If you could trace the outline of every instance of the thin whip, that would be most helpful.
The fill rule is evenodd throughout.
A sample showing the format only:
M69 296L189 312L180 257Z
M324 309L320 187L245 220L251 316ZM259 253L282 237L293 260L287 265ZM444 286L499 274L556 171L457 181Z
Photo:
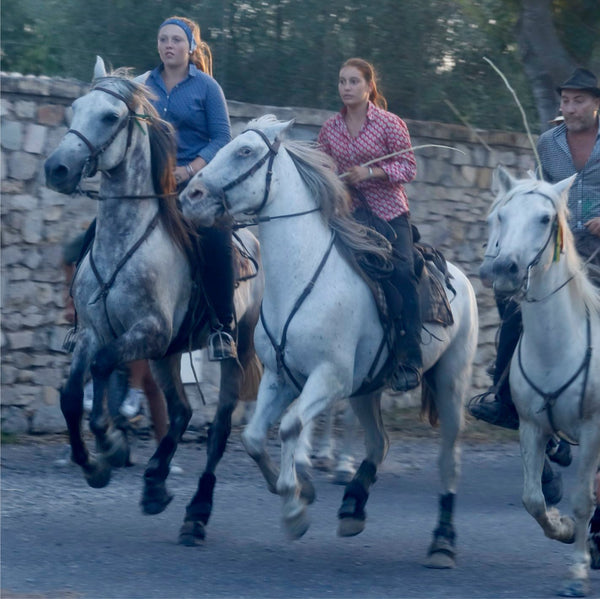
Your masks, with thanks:
M540 158L530 130L525 112L514 89L512 88L504 74L497 68L491 60L486 57L482 59L489 63L492 67L500 76L503 80L506 86L512 94L521 113L523 121L538 167L540 175L543 181L543 172Z
M416 150L425 148L430 147L434 147L448 149L459 152L465 154L465 152L457 148L449 146L437 144L425 144L416 146L388 154L371 160L360 165L363 167L367 167L378 162L397 156ZM343 173L338 177L342 178L346 177L349 173Z

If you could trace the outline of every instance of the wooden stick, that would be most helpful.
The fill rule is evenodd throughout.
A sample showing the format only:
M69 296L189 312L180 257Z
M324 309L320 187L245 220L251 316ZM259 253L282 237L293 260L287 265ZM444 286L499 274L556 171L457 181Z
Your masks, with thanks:
M425 144L416 146L382 156L371 160L359 166L366 167L371 165L390 158L397 156L416 150L429 147L434 147L448 149L459 152L465 154L465 152L459 149L454 147L436 144ZM347 173L343 173L338 177L343 178L349 173L345 172Z
M482 59L489 63L492 67L500 76L503 80L506 86L512 94L521 113L523 121L538 167L540 176L543 180L543 172L540 158L530 130L525 112L514 89L510 85L507 79L501 71L495 66L493 62L486 57Z

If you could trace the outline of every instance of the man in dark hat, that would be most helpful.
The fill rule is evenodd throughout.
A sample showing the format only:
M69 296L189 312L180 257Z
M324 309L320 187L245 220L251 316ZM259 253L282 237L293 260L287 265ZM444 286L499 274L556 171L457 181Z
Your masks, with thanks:
M556 183L573 175L577 175L569 191L568 205L570 213L569 225L574 235L577 249L582 258L589 261L588 266L592 280L600 287L600 139L599 128L600 90L597 79L591 71L578 67L572 74L557 90L561 97L560 106L564 119L562 123L543 133L539 138L537 148L541 163L543 179L552 183ZM509 364L520 335L521 325L520 312L517 305L509 303L501 309L502 324L494 373L493 400L489 401L489 394L470 403L469 408L472 415L489 423L510 428L518 428L518 416L511 400L508 377L501 377Z

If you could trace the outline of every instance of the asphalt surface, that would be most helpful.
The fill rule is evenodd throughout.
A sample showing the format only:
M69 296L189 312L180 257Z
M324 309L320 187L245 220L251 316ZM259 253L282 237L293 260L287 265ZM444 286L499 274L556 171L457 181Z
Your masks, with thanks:
M63 455L64 439L30 438L2 445L1 596L5 599L101 599L268 598L544 598L556 596L571 548L545 538L541 530L521 505L521 469L518 445L514 439L494 442L470 441L463 443L463 471L456 504L457 568L450 570L429 570L422 565L437 517L438 478L436 433L405 439L394 433L391 448L370 496L366 531L352 539L336 537L336 515L344 488L332 484L326 472L313 473L318 499L309 509L313 525L300 541L288 541L280 526L280 499L267 491L258 470L241 446L239 426L234 428L226 454L217 472L214 510L203 546L191 548L176 544L187 501L192 497L206 455L202 435L188 435L175 456L184 473L170 476L167 484L176 497L163 514L145 517L138 506L142 488L143 465L155 446L151 440L138 440L134 454L136 466L116 471L108 487L98 490L89 488L76 465L57 466L54 461ZM592 597L600 597L600 571L591 573ZM574 476L574 464L564 474L566 489ZM273 436L269 446L276 456L278 443ZM560 506L569 511L568 493Z

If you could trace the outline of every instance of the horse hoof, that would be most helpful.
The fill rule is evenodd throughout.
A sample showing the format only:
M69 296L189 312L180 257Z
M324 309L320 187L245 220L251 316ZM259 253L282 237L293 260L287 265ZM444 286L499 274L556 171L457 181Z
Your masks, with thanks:
M320 471L329 472L333 469L334 461L332 457L328 456L318 456L312 458L312 463L314 468Z
M336 470L333 476L332 483L338 485L345 485L349 484L352 480L354 476L355 472L346 470Z
M296 540L301 538L306 533L310 526L310 522L306 514L306 509L301 509L291 516L285 516L283 519L283 525L285 529L287 537L291 540Z
M166 485L161 485L145 489L140 504L143 513L150 515L156 515L164 511L172 500L174 496L166 490Z
M435 569L449 569L454 568L456 564L454 557L445 552L438 551L430 554L427 558L424 564L425 567Z
M456 567L454 546L448 538L441 536L435 536L429 548L427 558L424 564L425 567L436 569L448 569Z
M359 534L364 530L366 522L365 519L355 518L350 517L346 517L339 520L337 534L341 537L346 537L355 536Z
M185 521L182 526L179 533L179 544L190 547L201 545L205 538L205 527L203 523L199 521Z
M115 444L114 442L109 452L103 453L103 456L112 467L119 468L124 467L129 464L130 453L129 446L121 440L121 441Z
M587 581L581 580L574 580L570 579L564 581L563 586L559 592L559 596L566 597L586 597L589 591L589 586Z
M87 466L84 466L84 475L88 485L93 488L104 488L109 484L111 477L111 468L109 464L103 460L94 461L90 461Z

